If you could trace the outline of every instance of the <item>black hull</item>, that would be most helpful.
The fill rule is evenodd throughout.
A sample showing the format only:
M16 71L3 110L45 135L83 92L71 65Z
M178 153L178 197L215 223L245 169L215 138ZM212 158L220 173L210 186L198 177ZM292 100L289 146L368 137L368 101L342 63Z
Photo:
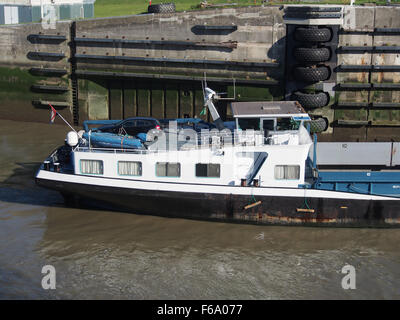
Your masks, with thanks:
M346 227L400 227L400 201L394 200L356 200L321 198L312 198L257 196L256 202L261 201L260 204L247 209L245 207L255 202L253 198L243 195L177 192L135 189L88 185L35 178L37 184L43 187L59 191L70 204L77 205L82 204L119 211L170 217L176 217L206 220L214 220L227 222L275 225L290 225L313 226Z

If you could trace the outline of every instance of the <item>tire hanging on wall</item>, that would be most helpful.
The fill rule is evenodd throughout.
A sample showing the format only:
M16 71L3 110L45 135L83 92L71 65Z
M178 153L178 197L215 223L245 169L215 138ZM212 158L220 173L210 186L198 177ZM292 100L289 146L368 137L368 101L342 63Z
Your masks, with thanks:
M310 132L313 133L317 133L322 132L327 130L329 125L329 120L328 122L327 118L322 117L315 119L313 119L310 121L305 121L304 124L307 127L308 122L310 125Z
M319 66L314 68L308 67L295 67L293 73L295 78L300 81L309 82L315 82L324 81L328 79L330 75L330 71L329 67L325 66Z
M149 5L148 8L148 13L174 13L176 10L175 4L173 3L166 3L164 4L159 4Z
M329 99L328 95L324 92L314 93L304 93L297 91L292 94L292 100L297 101L301 104L302 107L307 108L317 108L325 106L329 103Z
M294 50L294 55L295 59L299 62L308 63L318 63L328 61L330 57L330 50L327 48L309 48L299 47Z
M294 36L297 41L306 42L327 42L331 40L332 34L331 30L328 28L318 28L316 29L312 28L308 28L300 27L295 30Z

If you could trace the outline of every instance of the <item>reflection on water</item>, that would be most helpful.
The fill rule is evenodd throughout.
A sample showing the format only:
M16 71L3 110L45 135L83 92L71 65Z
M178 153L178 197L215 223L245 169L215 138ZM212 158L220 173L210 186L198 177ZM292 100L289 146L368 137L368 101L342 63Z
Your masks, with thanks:
M0 128L0 298L48 298L52 299L75 298L166 299L299 299L322 298L332 299L379 298L400 298L400 230L370 229L342 229L260 226L232 224L156 217L115 212L64 208L62 199L57 193L36 187L33 178L38 165L58 144L62 143L67 130L65 126L51 126L47 124L21 123L1 120ZM352 264L357 270L357 290L343 290L341 286L341 269L346 264ZM41 288L42 265L52 264L57 270L57 289L46 291Z

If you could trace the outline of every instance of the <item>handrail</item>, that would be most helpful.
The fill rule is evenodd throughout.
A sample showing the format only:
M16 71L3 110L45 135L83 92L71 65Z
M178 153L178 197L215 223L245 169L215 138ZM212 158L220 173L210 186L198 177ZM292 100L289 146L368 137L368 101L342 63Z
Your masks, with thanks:
M128 153L141 154L154 153L158 153L159 151L160 150L155 150L129 149L125 149L105 148L81 147L77 147L73 150L76 152L96 152L115 153ZM169 150L164 150L167 151Z

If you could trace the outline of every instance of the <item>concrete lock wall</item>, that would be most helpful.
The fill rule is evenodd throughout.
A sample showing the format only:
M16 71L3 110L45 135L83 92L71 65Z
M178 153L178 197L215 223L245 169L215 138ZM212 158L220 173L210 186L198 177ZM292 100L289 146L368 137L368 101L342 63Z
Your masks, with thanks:
M44 29L41 24L31 24L0 27L0 74L1 96L0 117L20 120L49 121L48 101L52 103L72 122L80 125L84 119L118 119L133 116L175 117L198 116L203 108L201 81L206 73L208 84L219 92L227 92L225 96L239 101L252 100L274 100L291 99L294 90L305 92L325 92L331 97L326 106L306 108L311 115L327 117L330 123L330 128L319 136L323 141L387 141L400 138L400 99L399 92L400 7L361 7L339 6L341 11L325 19L307 18L291 18L286 8L269 6L196 11L165 14L147 14L123 17L57 22L56 29ZM303 83L293 79L291 68L300 62L293 60L293 49L304 44L294 42L291 33L302 25L332 28L333 36L331 41L318 46L329 47L332 53L330 60L324 63L332 70L329 79L316 83ZM221 100L217 105L223 117L229 119L228 100ZM203 118L210 119L207 113ZM18 113L13 106L18 106Z
M44 30L41 24L30 24L6 26L0 26L0 118L29 121L49 121L49 108L45 101L49 101L55 104L62 111L66 118L72 121L72 109L70 89L70 81L68 74L70 67L68 60L70 55L69 40L70 22L57 22L55 30ZM59 40L43 39L36 37L45 34L59 37ZM51 71L58 71L58 74Z
M400 35L399 31L400 23L400 7L346 7L343 28L340 38L339 48L348 47L361 47L353 51L340 50L338 56L338 66L337 83L354 85L354 87L347 90L337 90L336 99L335 120L342 122L342 127L336 131L343 137L348 136L354 140L384 140L390 137L398 137L400 133L399 129L400 119L400 94L399 87L400 65L399 55Z
M200 80L204 78L204 71L214 87L233 96L233 79L237 80L235 90L239 99L282 99L282 91L278 86L283 77L283 66L285 30L279 8L244 8L213 11L200 11L162 15L144 15L132 17L78 21L76 28L76 36L78 40L76 45L77 67L80 77L80 86L88 90L79 90L80 114L83 118L89 115L96 118L118 118L137 115L149 115L157 117L198 116L203 108L203 97ZM219 103L222 114L226 113L226 103ZM108 99L104 99L104 88L108 88ZM111 71L116 74L105 75Z

